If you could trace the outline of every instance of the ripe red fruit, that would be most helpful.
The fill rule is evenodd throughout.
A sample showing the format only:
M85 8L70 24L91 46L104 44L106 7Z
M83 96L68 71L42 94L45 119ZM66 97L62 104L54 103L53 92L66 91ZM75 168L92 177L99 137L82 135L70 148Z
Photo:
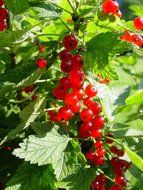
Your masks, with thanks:
M108 13L106 14L112 13L113 14L117 13L118 9L119 9L119 5L117 1L111 0L107 0L103 2L102 7L102 8L104 14Z
M126 179L122 176L116 176L114 180L115 180L115 183L123 187L127 186L126 185Z
M116 146L111 146L110 149L111 152L115 154L117 154L118 150Z
M26 93L30 93L34 91L34 86L32 85L27 87L26 87L22 90L25 91Z
M95 142L95 146L97 149L102 147L103 143L103 141L102 140L98 140Z
M86 122L90 121L93 117L93 113L91 109L87 108L88 109L83 109L81 113L80 112L80 117L82 121Z
M80 109L80 103L78 101L77 103L71 106L70 107L71 111L74 113L78 113Z
M143 39L139 34L136 34L132 35L131 39L133 43L140 47L143 46Z
M118 156L120 157L124 156L124 152L125 154L124 150L118 150L117 153Z
M95 130L94 125L91 130L91 136L94 138L98 138L102 136L102 132L101 129L96 129Z
M99 157L103 157L105 154L105 149L104 151L103 147L99 147L101 148L98 148L96 152Z
M64 100L65 96L67 95L67 91L60 87L56 87L53 91L53 95L58 99L60 100Z
M139 30L143 30L143 17L138 17L134 19L134 25L135 29Z
M108 137L114 138L113 137L113 135L109 133L105 136L107 136L106 142L109 144L112 144L113 142L113 140Z
M64 47L68 50L70 51L76 48L78 44L78 42L74 35L69 35L65 36L62 42Z
M94 161L96 156L95 152L91 151L90 151L88 152L87 152L85 156L87 160L92 161Z
M129 31L125 31L125 32L121 37L121 39L127 41L131 42L132 40L132 35Z
M73 92L72 93L76 95L77 95L77 96L79 100L83 98L83 90L81 89L77 89L79 90L73 90Z
M59 121L64 121L62 120L66 121L70 120L72 118L73 114L69 108L67 107L61 107L58 111L57 116Z
M76 68L81 68L83 65L83 59L81 55L77 54L73 55L72 59L73 67Z
M54 111L50 110L49 109L48 114L50 118L50 121L57 122L58 122L58 120L57 115Z
M116 185L112 185L114 186L111 186L109 190L121 190L120 186Z
M73 70L69 73L69 77L71 81L72 82L76 83L83 82L84 78L84 72L82 70L78 69L79 70L75 69Z
M62 50L61 53L60 51L58 55L59 57L62 61L66 61L71 60L72 56L70 52L71 51L66 50Z
M113 157L110 161L111 165L114 166L118 165L119 158L117 157Z
M68 94L65 96L65 100L64 100L66 104L66 105L71 106L77 104L78 100L78 99L77 95L76 95L72 93L70 94Z
M82 124L79 129L79 136L82 138L87 138L91 136L91 135L90 131L92 127L92 123L90 122L86 122Z
M95 164L98 165L103 165L105 162L103 157L101 157L97 156L95 160Z
M40 53L44 53L46 49L46 46L44 45L40 45L39 47L39 51Z
M89 97L94 97L97 93L97 89L91 85L88 85L85 90L85 94Z
M1 20L0 23L0 31L4 31L7 27L7 23L3 20Z
M0 20L7 19L8 13L8 11L4 8L0 8Z
M120 18L122 17L122 13L119 9L114 15L115 15Z
M67 90L71 88L71 86L70 79L67 77L63 77L59 80L61 81L59 82L62 89Z
M73 70L73 66L71 60L64 60L66 61L62 61L61 66L61 70L66 73L68 73Z
M104 125L105 122L104 117L103 117L99 115L92 120L93 126L93 127L97 129L101 129Z
M91 187L92 185L92 190L100 190L100 182L95 180L94 182L93 180Z
M47 61L45 59L39 58L38 58L36 62L37 67L40 68L45 68L47 65Z
M0 5L1 7L4 3L3 2L3 0L0 0Z

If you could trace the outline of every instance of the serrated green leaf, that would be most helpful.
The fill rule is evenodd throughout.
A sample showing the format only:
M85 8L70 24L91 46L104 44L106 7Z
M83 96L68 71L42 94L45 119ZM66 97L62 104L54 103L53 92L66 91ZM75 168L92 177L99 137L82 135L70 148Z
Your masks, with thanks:
M130 148L126 145L124 143L124 147L126 152L130 159L136 167L138 167L142 172L143 170L143 159L134 152L135 151L130 150Z
M49 2L45 2L41 1L40 2L32 3L30 3L32 10L34 10L36 14L37 19L38 18L39 18L43 19L41 18L52 19L50 18L54 19L59 18L61 11L61 9L60 9L55 6L53 6L55 5Z
M4 140L5 141L9 139L11 139L15 137L17 135L24 129L25 129L30 126L31 123L36 120L37 117L42 113L43 113L43 112L45 108L45 97L41 98L39 98L36 100L30 103L27 107L23 109L24 110L20 112L19 116L22 122L14 129L12 130Z
M57 178L58 180L61 174L61 170L63 169L64 159L65 154L64 152L67 146L70 139L70 138L67 137L65 133L59 134L55 128L51 128L47 133L45 137L41 138L31 135L20 144L20 148L16 149L13 151L13 155L22 159L25 159L25 161L30 161L31 164L35 164L36 163L39 165L52 164L53 167Z
M132 4L129 8L133 11L136 16L142 16L143 14L143 6L133 5Z
M25 79L22 80L22 81L17 84L18 89L19 88L23 88L34 84L41 76L45 70L42 69L38 69L29 76Z
M7 82L3 83L0 87L0 100L4 100L2 99L7 96L10 92L16 88L16 85L14 83Z
M11 0L13 1L8 0L4 0L6 6L12 13L16 15L19 14L23 13L24 12L29 8L28 1L29 0L20 1L22 0Z
M23 163L18 169L15 175L8 183L5 189L6 190L32 190L36 189L41 190L55 190L55 188L54 184L56 180L54 174L54 172L51 166L50 165L38 167L37 165L31 165L28 163Z
M57 187L62 188L66 188L68 190L89 190L90 188L90 186L93 180L95 179L96 169L92 168L79 168L75 173L69 176L64 180L58 183L57 182Z
M143 90L140 90L134 94L130 96L126 99L126 105L140 104L143 104Z

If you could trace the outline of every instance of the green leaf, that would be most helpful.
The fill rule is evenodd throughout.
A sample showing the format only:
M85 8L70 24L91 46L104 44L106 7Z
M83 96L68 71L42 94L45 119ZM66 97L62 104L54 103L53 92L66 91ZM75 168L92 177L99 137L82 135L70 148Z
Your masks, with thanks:
M9 133L5 140L14 138L16 135L24 129L26 129L32 122L36 120L41 113L43 113L43 112L45 108L45 97L41 98L39 98L36 100L32 102L20 112L19 117L21 118L22 122L14 129Z
M36 14L37 19L38 18L43 19L43 18L50 19L55 19L60 17L61 10L55 6L53 4L49 2L45 2L41 1L41 2L34 3L30 3L30 5L33 11L34 10Z
M134 94L130 96L126 99L126 104L128 105L139 104L143 104L143 90L140 90Z
M142 16L143 14L143 6L133 5L132 4L129 8L133 11L136 16Z
M50 165L38 167L37 165L31 165L28 163L23 163L18 169L15 175L8 183L5 189L6 190L32 190L36 189L41 190L55 190L55 186L54 184L56 180L53 172L54 172L51 166Z
M41 138L31 135L20 144L20 148L14 150L13 155L14 155L22 159L25 159L25 161L30 161L31 165L32 164L38 163L38 165L52 164L53 167L55 171L55 174L57 178L58 179L61 174L61 171L63 167L64 161L65 152L64 152L67 146L70 139L70 138L67 137L65 133L62 132L61 134L57 132L58 131L54 128L51 128L45 137Z
M20 1L22 0L11 0L13 1L9 0L4 0L6 6L12 13L16 15L19 14L23 13L24 12L29 8L28 1L29 0Z
M41 69L38 69L29 76L27 78L22 80L22 81L17 84L18 89L19 88L22 88L35 84L35 83L41 76L45 70Z
M14 91L12 90L16 89L16 85L14 83L7 82L3 83L0 87L0 100L3 100L3 98L7 97L11 91Z
M130 159L136 167L138 167L142 172L143 170L143 159L134 152L128 148L128 146L124 144L124 147L126 152Z
M95 178L96 169L94 168L87 168L81 167L83 168L79 168L74 174L72 174L66 178L62 181L57 183L57 187L62 188L66 188L68 190L89 190L90 188L90 186L92 182Z

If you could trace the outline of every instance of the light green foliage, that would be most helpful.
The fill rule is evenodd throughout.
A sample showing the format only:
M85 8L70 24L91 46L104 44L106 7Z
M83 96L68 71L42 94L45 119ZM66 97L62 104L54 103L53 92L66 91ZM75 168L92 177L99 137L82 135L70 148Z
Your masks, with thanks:
M143 104L143 90L140 90L138 91L134 94L130 96L126 99L126 104L128 105L139 104Z

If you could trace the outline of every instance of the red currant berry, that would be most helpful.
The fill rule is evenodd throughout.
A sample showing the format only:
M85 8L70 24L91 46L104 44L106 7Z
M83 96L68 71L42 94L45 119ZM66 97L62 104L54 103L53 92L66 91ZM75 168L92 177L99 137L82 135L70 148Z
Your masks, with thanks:
M118 150L116 146L111 146L110 149L111 152L115 154L117 154Z
M104 174L99 174L96 178L96 180L104 183L107 183L107 179Z
M129 31L125 31L125 32L121 37L121 39L127 41L131 42L132 40L132 36Z
M79 136L82 138L87 138L91 136L91 135L90 131L92 127L92 123L91 122L87 122L85 123L84 123L80 126L79 131Z
M66 50L62 50L61 53L60 51L58 55L59 57L62 61L66 61L71 60L72 56L70 52L71 51Z
M40 53L44 53L46 49L46 46L44 45L40 45L39 47L39 51Z
M71 35L66 35L68 36L65 36L62 42L64 47L68 50L70 51L75 49L77 47L78 43L77 38L76 40L75 36Z
M106 141L108 144L112 144L113 142L113 140L108 137L114 138L113 137L113 135L109 133L108 132Z
M11 146L7 146L6 145L5 150L10 151L12 150L12 147Z
M60 100L64 100L66 95L67 95L67 91L60 87L56 87L53 91L53 95L58 99Z
M93 180L91 187L92 185L92 190L100 190L100 182L95 180L94 182Z
M104 161L103 157L101 157L97 156L95 160L95 164L98 165L104 165L105 161Z
M98 148L96 152L99 157L101 157L105 156L105 150L101 147L99 148Z
M77 54L73 55L72 59L73 67L76 68L81 68L83 65L83 59L81 55Z
M97 89L91 85L88 85L85 90L85 94L89 97L94 97L97 93Z
M122 157L123 157L125 152L123 151L125 150L118 150L117 152L117 156Z
M73 66L71 60L66 61L68 60L64 61L62 61L61 66L61 70L66 73L68 73L73 70Z
M118 165L119 158L117 157L113 157L110 161L111 165L114 166Z
M90 109L93 111L94 115L97 115L102 111L101 106L99 103L95 102L94 102L90 105Z
M93 127L97 129L101 129L104 125L105 121L103 117L99 115L92 120L93 126Z
M44 59L38 58L36 62L37 67L40 68L45 68L47 65L47 61Z
M126 179L122 176L116 176L114 180L115 180L115 183L123 187L127 186L126 185Z
M123 190L119 187L121 186L116 185L112 185L114 186L111 186L109 190Z
M0 8L0 20L7 19L8 13L8 11L4 8Z
M73 90L73 92L72 93L76 95L77 95L77 96L80 101L83 97L83 90L81 89L77 89L79 90Z
M98 138L102 136L102 132L101 129L96 129L93 127L92 126L91 132L91 136L94 138Z
M94 160L96 156L95 152L90 151L88 152L87 152L85 156L87 160L92 161Z
M108 13L106 14L112 13L113 14L117 13L118 9L119 9L119 5L117 1L111 0L107 0L103 2L102 7L102 8L104 14Z
M118 176L122 176L124 174L124 170L120 167L121 166L116 164L114 167L114 173Z
M77 103L71 106L70 107L71 111L74 113L78 113L80 109L80 103L78 101Z
M136 34L132 35L132 42L135 44L140 47L143 46L143 39L139 34Z
M143 30L143 17L138 17L134 19L134 25L135 29L139 30Z
M58 111L57 116L59 121L64 121L62 120L66 121L70 120L72 118L73 114L69 108L67 107L61 107Z
M58 120L57 115L54 111L50 110L49 109L48 114L50 118L50 121L57 122L58 122Z
M65 97L65 100L64 100L67 106L68 104L69 106L72 105L70 106L77 104L78 100L78 99L77 95L76 95L72 93L71 94L67 94Z
M93 116L93 114L92 110L88 108L88 109L81 110L83 111L80 113L80 117L82 121L87 122L91 120L92 120Z
M4 3L3 2L3 0L0 0L0 5L1 7Z
M69 90L71 87L70 79L68 77L65 77L61 78L59 83L60 83L61 88L65 90Z
M22 90L25 91L26 93L30 93L34 91L34 86L32 85L27 87L26 87Z
M7 23L3 20L1 20L0 23L0 31L4 31L7 27Z
M95 142L95 146L97 149L102 147L103 143L103 141L102 140L98 140Z
M114 15L115 15L119 18L123 17L122 16L122 13L119 9Z

